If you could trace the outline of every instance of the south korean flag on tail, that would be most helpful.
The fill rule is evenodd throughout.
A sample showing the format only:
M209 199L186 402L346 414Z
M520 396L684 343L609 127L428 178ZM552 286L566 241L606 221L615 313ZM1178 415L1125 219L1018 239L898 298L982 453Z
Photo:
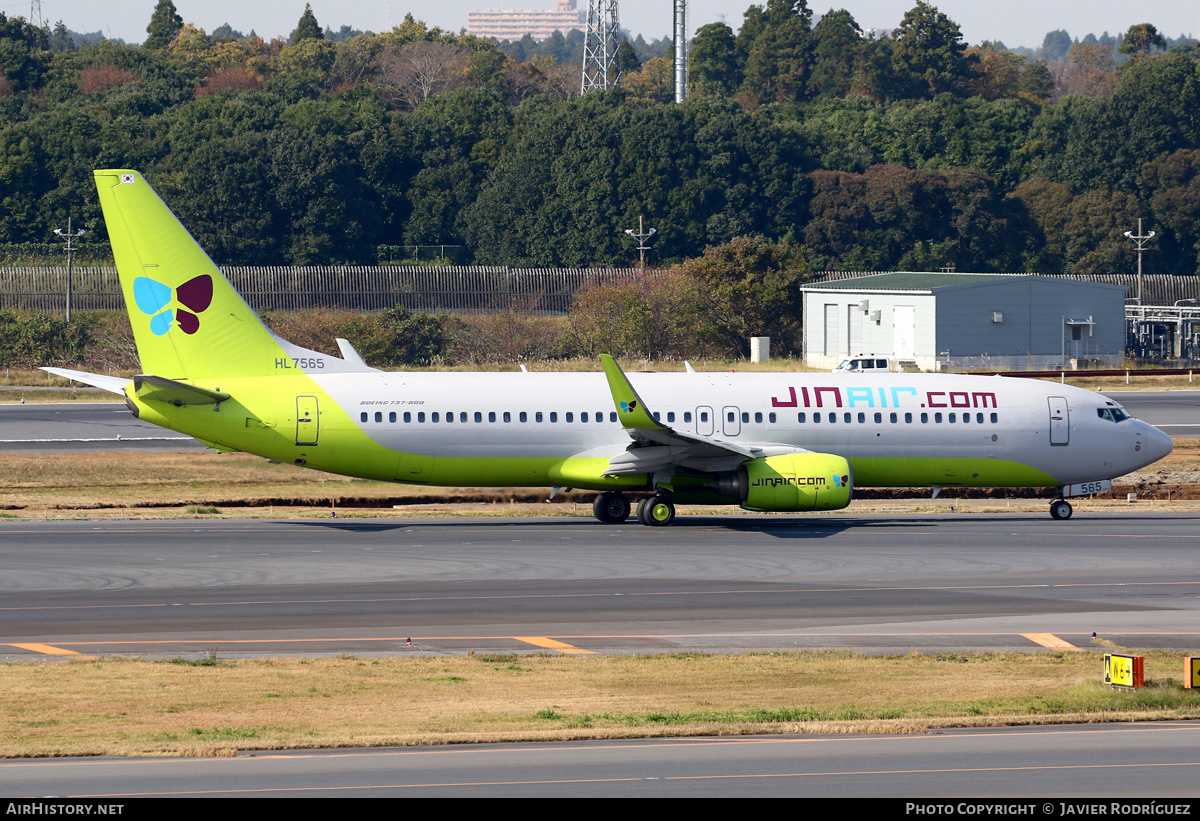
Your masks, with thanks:
M130 173L126 173L121 175L120 183L125 184L131 184L135 182L136 178L134 174Z

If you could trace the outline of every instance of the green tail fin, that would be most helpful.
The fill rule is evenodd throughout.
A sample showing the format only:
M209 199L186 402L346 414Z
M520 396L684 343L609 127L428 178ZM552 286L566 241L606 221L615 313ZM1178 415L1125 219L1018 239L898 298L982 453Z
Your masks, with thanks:
M277 339L250 308L142 176L133 170L96 170L94 175L143 372L183 380L267 375L277 373L277 361L286 354Z

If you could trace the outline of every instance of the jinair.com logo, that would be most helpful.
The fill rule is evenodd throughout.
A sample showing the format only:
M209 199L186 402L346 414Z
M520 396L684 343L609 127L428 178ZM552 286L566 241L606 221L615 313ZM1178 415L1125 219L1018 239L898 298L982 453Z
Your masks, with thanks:
M166 334L176 324L184 333L195 334L200 328L199 314L203 312L210 306L213 295L213 284L210 276L206 274L191 279L174 289L149 277L139 277L134 280L133 288L135 301L140 311L152 317L149 324L153 333L160 336Z

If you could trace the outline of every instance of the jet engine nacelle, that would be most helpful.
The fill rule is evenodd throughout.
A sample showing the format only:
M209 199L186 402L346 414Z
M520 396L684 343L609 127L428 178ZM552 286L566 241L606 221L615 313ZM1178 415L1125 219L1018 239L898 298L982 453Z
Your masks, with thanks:
M736 471L718 476L711 487L721 494L732 497L748 510L781 512L843 509L853 498L853 478L849 463L845 458L831 454L815 453L799 453L755 459L740 466Z

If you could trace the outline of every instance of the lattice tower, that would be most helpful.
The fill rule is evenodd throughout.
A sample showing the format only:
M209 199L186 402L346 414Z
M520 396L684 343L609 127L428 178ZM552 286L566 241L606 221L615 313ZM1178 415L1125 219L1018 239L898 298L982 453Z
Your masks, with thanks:
M606 89L619 84L620 72L616 63L617 51L620 41L620 26L617 0L589 0L583 59L581 93L586 93L593 88Z

